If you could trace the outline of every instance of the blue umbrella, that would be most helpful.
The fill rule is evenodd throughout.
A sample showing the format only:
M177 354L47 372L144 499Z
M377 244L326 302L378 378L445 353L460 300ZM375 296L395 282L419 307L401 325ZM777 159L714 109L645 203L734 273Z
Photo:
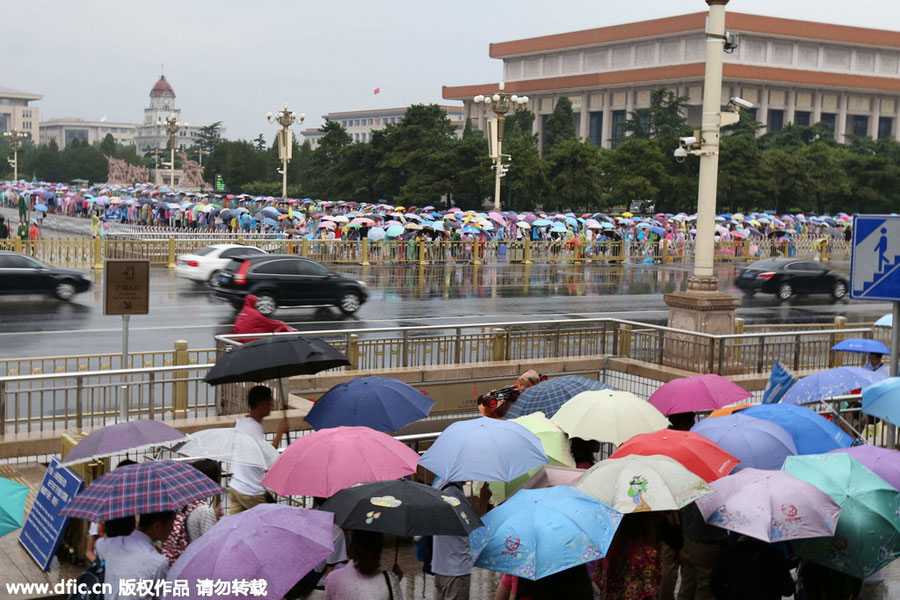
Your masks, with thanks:
M371 227L367 234L367 238L372 241L380 241L385 239L386 233L384 229L380 227Z
M893 319L892 318L892 313L888 313L879 318L874 324L875 327L891 328Z
M876 340L859 338L851 338L843 340L832 347L831 350L866 354L871 353L886 354L890 354L890 348L884 344Z
M666 230L662 228L657 226L650 226L650 231L660 235L664 235Z
M780 402L786 404L803 404L815 402L838 395L846 394L855 389L863 388L885 378L886 375L861 368L845 366L824 370L799 380L790 387Z
M342 426L366 426L382 432L391 432L396 431L409 424L426 417L434 404L433 400L415 388L394 378L376 377L364 377L339 384L333 387L317 401L304 420L316 430Z
M553 232L565 233L567 230L566 226L562 223L558 222L556 223L555 223L551 226L550 231Z
M798 454L802 455L824 453L839 448L845 448L851 446L855 440L837 426L814 411L804 407L781 404L754 405L740 412L745 416L761 419L775 423L787 431L791 435Z
M453 482L472 481L497 481L508 482L533 469L547 463L548 459L537 436L522 425L514 422L481 417L477 419L455 422L445 429L430 448L422 456L419 465L433 472L445 481Z
M544 219L538 219L532 222L533 227L534 226L547 226L552 224L551 221Z
M0 511L0 538L23 525L25 509L29 488L12 480L0 477Z
M398 237L403 234L405 230L402 225L393 225L388 227L385 233L387 237Z
M279 225L278 221L275 220L271 218L265 217L262 220L262 224L265 225L277 228Z
M605 556L622 518L621 514L599 500L577 489L565 485L539 489L521 489L504 503L487 513L482 519L484 526L469 534L476 566L535 580Z
M745 468L751 468L767 470L780 470L786 457L797 454L797 449L789 432L774 422L735 413L727 416L703 419L692 427L691 431L700 434L714 442L727 452L741 461L734 469L733 473Z
M34 205L34 209L38 211L44 212L48 211L48 207L44 204L40 203L38 203Z
M585 391L594 391L614 388L596 380L585 377L573 375L568 375L545 380L525 390L513 404L506 415L506 419L512 419L539 411L544 413L547 418L553 417L563 404L578 394Z
M862 412L884 420L895 425L900 424L900 404L898 404L898 396L900 396L900 377L889 377L864 389L862 400Z

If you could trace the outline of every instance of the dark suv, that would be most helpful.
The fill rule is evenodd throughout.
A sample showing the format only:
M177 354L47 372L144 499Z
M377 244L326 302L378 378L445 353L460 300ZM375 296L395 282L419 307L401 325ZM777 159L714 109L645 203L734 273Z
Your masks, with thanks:
M247 294L258 296L256 307L259 312L265 315L272 314L278 307L335 306L346 314L355 313L368 296L367 283L337 274L318 262L305 258L287 255L260 255L235 259L224 268L219 277L219 286L212 292L215 297L228 301L237 308L241 307Z
M76 270L50 266L21 253L10 251L0 251L0 295L25 295L38 294L55 296L61 300L68 301L76 294L88 291L92 282L85 274Z

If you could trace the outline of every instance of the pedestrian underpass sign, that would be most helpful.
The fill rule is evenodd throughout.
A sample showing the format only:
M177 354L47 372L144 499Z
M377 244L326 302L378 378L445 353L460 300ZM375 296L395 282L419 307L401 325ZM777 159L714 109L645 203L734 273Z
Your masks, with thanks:
M866 300L900 302L900 215L855 215L853 221L853 232L851 266L851 298Z

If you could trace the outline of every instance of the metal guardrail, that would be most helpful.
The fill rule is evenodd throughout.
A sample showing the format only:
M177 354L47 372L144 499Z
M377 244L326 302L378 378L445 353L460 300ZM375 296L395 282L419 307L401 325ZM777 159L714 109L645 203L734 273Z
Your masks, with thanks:
M226 234L206 236L183 234L162 234L150 231L145 234L111 234L105 237L45 238L30 242L14 238L0 241L0 248L27 252L48 263L102 269L104 258L149 259L153 265L174 268L177 255L192 252L207 245L226 242L240 243L259 247L271 253L296 254L327 263L369 265L398 264L492 264L501 263L524 264L554 264L594 262L609 264L648 262L665 264L693 260L694 242L663 241L659 242L607 241L589 242L583 247L557 241L464 241L386 240L375 242L367 240L342 240L276 239L255 234ZM849 247L842 240L833 244L825 251L817 247L814 240L802 239L787 245L767 240L751 241L718 241L715 247L715 260L722 262L751 261L770 256L787 256L849 258Z
M0 377L8 376L33 375L95 371L104 371L127 368L146 368L185 365L194 365L214 362L216 358L216 348L190 349L187 342L176 341L172 350L130 352L127 364L123 364L121 353L106 353L60 356L33 357L0 359Z

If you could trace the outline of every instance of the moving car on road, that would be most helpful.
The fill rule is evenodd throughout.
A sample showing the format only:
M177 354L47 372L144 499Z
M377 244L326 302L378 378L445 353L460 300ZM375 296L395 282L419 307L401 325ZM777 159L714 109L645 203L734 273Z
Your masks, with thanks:
M50 266L21 253L10 251L0 251L0 295L51 295L68 302L76 294L88 291L91 286L91 280L83 273L77 270Z
M203 248L192 254L177 255L175 274L179 277L203 283L207 283L213 287L218 286L220 272L230 263L232 259L244 256L265 255L266 252L255 247L235 244L215 244Z
M780 300L786 300L797 294L829 294L835 299L842 299L847 295L849 284L847 277L816 261L805 259L772 258L757 261L740 269L735 280L735 285L746 294L751 296L757 292L775 294Z
M368 290L365 282L338 274L318 262L302 257L287 255L255 255L236 259L222 270L217 287L212 291L215 297L229 302L236 308L242 307L246 294L252 294L258 297L256 308L262 315L270 315L279 307L337 306L345 315L355 313L368 296Z

